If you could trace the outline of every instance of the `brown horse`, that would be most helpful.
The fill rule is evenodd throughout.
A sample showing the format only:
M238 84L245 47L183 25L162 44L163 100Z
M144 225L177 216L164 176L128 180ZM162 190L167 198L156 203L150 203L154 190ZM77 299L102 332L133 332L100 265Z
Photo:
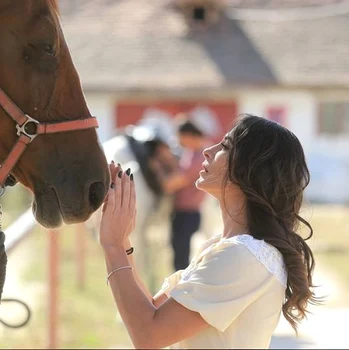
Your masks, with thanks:
M84 98L78 76L74 66L60 26L56 0L0 0L0 87L22 111L39 122L48 123L91 117ZM102 204L109 185L109 174L106 159L100 146L94 127L84 130L61 132L56 134L40 135L29 145L11 172L14 177L34 193L33 211L37 221L47 228L55 228L64 223L69 224L86 221L93 212ZM0 108L0 165L3 163L18 138L15 124L3 108ZM1 270L0 272L0 296L2 291Z

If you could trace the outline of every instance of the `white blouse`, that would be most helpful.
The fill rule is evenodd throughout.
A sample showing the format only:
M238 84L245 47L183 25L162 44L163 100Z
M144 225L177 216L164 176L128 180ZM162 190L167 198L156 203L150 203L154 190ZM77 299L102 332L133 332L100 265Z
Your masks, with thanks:
M172 348L188 349L193 348L269 348L271 337L278 323L284 299L287 280L287 273L281 253L274 247L261 240L256 239L249 235L244 234L225 239L220 236L216 236L204 243L187 268L183 270L178 271L166 279L162 287L165 294L192 311L198 312L209 325L205 330L172 346Z

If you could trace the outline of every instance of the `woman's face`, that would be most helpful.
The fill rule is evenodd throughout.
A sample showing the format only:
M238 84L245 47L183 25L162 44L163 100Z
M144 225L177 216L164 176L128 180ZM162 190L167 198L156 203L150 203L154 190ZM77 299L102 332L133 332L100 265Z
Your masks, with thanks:
M229 154L231 150L231 143L230 138L228 133L220 143L216 144L211 147L204 150L203 153L205 159L203 163L203 168L200 172L200 176L196 183L197 188L206 192L210 194L219 199L222 195L222 187L228 168L228 160Z

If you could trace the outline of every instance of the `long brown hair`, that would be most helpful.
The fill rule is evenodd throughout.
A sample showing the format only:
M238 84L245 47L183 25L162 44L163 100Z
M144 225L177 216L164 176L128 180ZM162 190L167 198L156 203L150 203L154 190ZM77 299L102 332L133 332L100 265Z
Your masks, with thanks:
M305 241L313 236L313 230L310 224L304 219L299 214L303 199L303 192L310 180L310 176L301 144L293 133L279 124L261 117L245 114L239 117L229 136L231 148L229 159L226 183L230 181L242 190L246 198L247 223L250 234L257 239L261 239L275 247L282 253L288 274L283 311L284 316L296 332L298 323L306 316L308 303L318 304L321 300L314 295L312 277L315 265L313 253ZM304 240L297 232L300 222L309 228L309 234Z

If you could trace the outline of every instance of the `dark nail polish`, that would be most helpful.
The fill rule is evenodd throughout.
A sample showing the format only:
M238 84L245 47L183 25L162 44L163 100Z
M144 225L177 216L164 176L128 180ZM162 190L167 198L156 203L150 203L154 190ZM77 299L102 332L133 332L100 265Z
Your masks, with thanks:
M110 162L113 164L115 164L113 160Z
M131 172L131 170L129 167L126 172L126 175L129 176Z
M120 167L121 167L121 164L119 163L116 164Z
M112 190L113 189L115 188L115 183L112 182L110 186Z
M118 177L121 178L122 178L122 176L123 172L121 171L118 173Z
M134 179L134 177L132 173L130 176L130 180L133 181Z

